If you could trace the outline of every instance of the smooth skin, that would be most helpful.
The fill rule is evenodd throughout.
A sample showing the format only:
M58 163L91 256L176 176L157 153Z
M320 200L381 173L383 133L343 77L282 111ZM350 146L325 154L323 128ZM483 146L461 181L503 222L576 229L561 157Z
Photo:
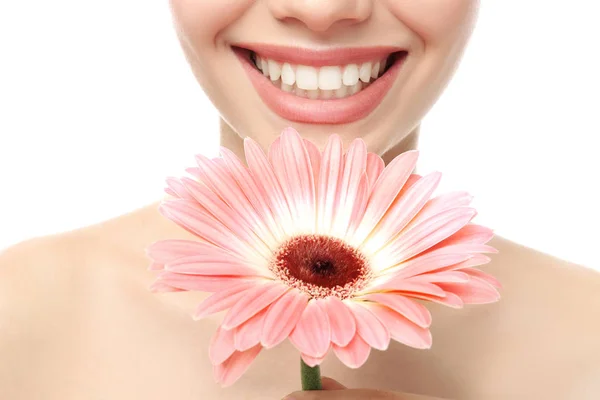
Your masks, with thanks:
M484 269L502 282L502 300L496 304L455 310L431 304L434 344L431 350L415 350L394 342L386 352L373 351L367 363L358 370L349 369L332 356L323 363L322 371L353 390L335 386L321 392L299 393L299 354L288 342L261 354L246 374L233 386L224 390L214 383L207 353L209 341L222 315L195 323L190 316L198 303L208 295L194 292L152 294L147 289L154 279L143 250L156 240L194 237L158 214L157 202L100 224L52 236L32 239L13 246L0 254L0 399L25 400L281 399L291 393L299 399L578 399L600 399L600 275L595 271L560 260L498 237L490 243L500 251ZM477 18L477 0L170 0L180 43L196 78L221 114L220 142L242 157L242 138L249 135L265 148L282 129L290 124L322 148L327 135L333 130L341 135L346 146L356 137L363 137L370 151L380 154L387 163L402 152L417 147L420 121L444 90L460 60ZM382 103L368 116L352 124L335 126L291 124L270 111L259 98L229 46L241 40L307 47L393 45L405 46L411 51L400 76Z

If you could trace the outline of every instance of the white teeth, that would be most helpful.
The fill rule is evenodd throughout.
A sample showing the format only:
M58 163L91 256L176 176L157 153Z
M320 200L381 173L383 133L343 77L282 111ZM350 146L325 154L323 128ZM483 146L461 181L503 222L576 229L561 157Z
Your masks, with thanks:
M347 96L348 88L348 86L344 85L343 84L340 88L335 91L335 96L338 98L342 98Z
M268 61L262 58L260 59L261 65L261 69L263 73L263 75L268 76L269 76L268 67Z
M355 85L358 82L359 78L359 70L357 64L349 64L344 68L343 75L343 84L349 86Z
M298 65L296 71L296 83L297 87L307 90L315 90L319 88L318 72L316 68L302 65Z
M282 82L288 85L294 85L294 84L296 80L295 73L293 69L289 63L284 63L282 68L281 75Z
M318 83L319 89L324 90L335 90L339 89L342 85L342 72L340 67L336 66L325 66L320 68L319 73L319 78Z
M372 66L371 62L366 62L361 65L359 72L360 80L366 83L370 81L371 75Z
M257 67L266 77L270 78L271 83L285 92L293 94L299 97L311 99L330 99L343 98L354 95L367 88L377 79L384 74L388 59L387 57L380 60L358 64L350 64L343 66L325 66L318 68L310 66L278 62L253 54L253 59Z
M371 73L371 78L377 78L379 74L380 64L380 62L377 62L373 65Z
M268 60L268 67L271 81L277 81L281 76L281 68L280 64L272 60Z

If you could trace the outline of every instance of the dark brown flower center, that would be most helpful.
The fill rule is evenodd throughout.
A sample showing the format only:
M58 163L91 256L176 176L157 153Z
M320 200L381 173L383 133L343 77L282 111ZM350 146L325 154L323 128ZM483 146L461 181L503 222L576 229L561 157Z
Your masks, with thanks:
M350 246L340 239L322 235L300 235L292 238L281 245L274 255L271 269L277 276L289 285L297 288L308 293L313 297L321 298L333 295L342 298L347 298L355 291L363 287L368 277L370 269L364 256L356 249Z
M314 274L322 276L330 276L334 274L335 270L333 262L330 260L322 261L324 260L316 260L312 265L312 269Z

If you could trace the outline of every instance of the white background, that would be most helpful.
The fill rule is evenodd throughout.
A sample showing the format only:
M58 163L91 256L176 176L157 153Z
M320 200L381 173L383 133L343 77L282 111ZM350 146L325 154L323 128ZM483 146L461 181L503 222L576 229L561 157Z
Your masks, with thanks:
M78 0L0 1L0 248L33 236L68 230L116 216L161 198L164 176L181 174L184 168L192 165L194 153L213 154L217 145L217 115L190 73L172 30L167 1L127 0L82 1ZM597 253L600 221L599 214L597 138L600 134L600 79L598 5L588 0L553 1L483 0L479 24L456 77L423 124L419 172L444 171L442 190L468 189L475 196L479 222L493 227L498 234L565 259L600 269L600 257Z

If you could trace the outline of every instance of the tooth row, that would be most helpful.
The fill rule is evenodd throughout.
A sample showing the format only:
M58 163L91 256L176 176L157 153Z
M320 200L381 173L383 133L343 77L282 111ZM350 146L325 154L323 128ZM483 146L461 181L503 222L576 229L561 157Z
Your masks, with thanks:
M372 83L365 83L359 80L352 86L342 85L337 89L334 90L318 89L307 90L297 86L297 84L290 85L282 81L282 79L272 80L271 81L275 86L286 92L294 94L297 96L312 99L327 99L344 98L355 94L369 86Z
M327 91L334 91L342 89L344 86L348 89L355 86L360 82L364 83L368 83L376 79L383 74L387 62L387 58L373 62L367 62L360 64L351 64L343 66L325 66L318 68L302 65L295 65L288 63L281 63L255 55L257 67L268 77L274 82L281 79L282 83L291 87L295 85L298 89L302 89L308 91L320 90Z

